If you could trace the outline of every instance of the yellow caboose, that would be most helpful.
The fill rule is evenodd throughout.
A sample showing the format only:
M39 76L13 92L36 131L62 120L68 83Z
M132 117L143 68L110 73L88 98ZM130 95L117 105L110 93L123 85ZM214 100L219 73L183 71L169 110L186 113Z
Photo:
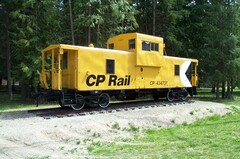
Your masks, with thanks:
M85 104L91 105L96 104L104 108L108 106L110 101L110 97L113 96L120 100L134 99L143 94L152 94L153 98L157 99L161 97L166 96L169 101L171 101L178 97L185 99L188 93L195 94L198 79L197 74L197 70L198 60L185 58L173 57L165 55L164 50L165 45L162 38L138 33L126 33L110 38L107 42L107 49L90 47L77 46L60 44L56 45L50 45L42 51L42 71L40 75L40 83L42 88L49 90L54 93L59 100L60 106L70 106L74 109L79 110L83 108Z

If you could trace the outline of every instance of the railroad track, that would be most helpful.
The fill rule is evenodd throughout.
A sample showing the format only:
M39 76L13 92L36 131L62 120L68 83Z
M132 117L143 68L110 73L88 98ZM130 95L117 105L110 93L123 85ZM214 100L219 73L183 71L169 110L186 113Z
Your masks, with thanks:
M141 109L153 108L158 107L164 107L189 103L193 103L195 101L190 100L182 101L175 101L173 102L163 101L143 100L139 101L133 101L123 102L111 103L110 106L105 109L99 108L101 107L86 107L79 111L73 110L70 107L65 109L63 108L51 108L36 110L29 110L28 113L32 113L45 119L58 118L70 117L77 116L85 116L89 115L102 114L118 112L129 111Z

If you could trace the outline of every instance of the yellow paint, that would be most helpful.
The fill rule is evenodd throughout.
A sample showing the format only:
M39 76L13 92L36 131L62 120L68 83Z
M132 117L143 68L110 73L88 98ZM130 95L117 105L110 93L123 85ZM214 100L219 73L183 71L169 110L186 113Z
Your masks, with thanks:
M165 88L180 88L185 87L179 76L181 75L175 75L175 65L179 65L180 69L184 62L189 61L194 63L195 74L192 74L192 81L189 82L194 86L197 86L197 68L198 60L192 59L164 56L164 47L163 38L136 33L129 33L127 34L122 34L109 39L107 42L108 48L113 47L112 49L105 49L61 44L57 45L50 45L42 51L42 61L46 60L46 56L50 56L51 60L51 67L47 68L43 62L42 67L42 71L40 75L40 82L42 87L46 89L50 88L54 90L71 89L82 91L99 90L109 90L132 89L142 89ZM107 60L114 60L115 63L114 68L114 74L107 74ZM153 47L158 45L158 49L146 51L141 50L143 44L153 44ZM101 82L99 85L95 84L97 76L98 76ZM118 76L115 84L113 80L116 77L112 76ZM48 72L51 72L51 77L48 77ZM92 86L87 85L87 79L91 85ZM104 82L101 77L105 77ZM50 85L48 80L51 80ZM133 46L135 42L135 48ZM91 76L92 74L92 78L88 78Z

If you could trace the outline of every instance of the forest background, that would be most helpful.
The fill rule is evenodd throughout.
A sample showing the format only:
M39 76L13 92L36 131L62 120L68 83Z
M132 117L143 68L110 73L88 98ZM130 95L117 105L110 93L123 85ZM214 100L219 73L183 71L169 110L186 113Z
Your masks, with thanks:
M216 91L216 98L220 98L220 89L222 98L231 98L234 87L240 87L240 0L46 0L42 1L38 0L0 0L0 87L2 79L6 79L8 84L7 86L9 100L12 100L12 96L13 86L16 81L20 82L22 99L26 99L30 97L30 92L36 88L39 82L39 74L41 67L41 50L51 44L55 44L60 43L87 46L92 43L97 47L106 47L106 41L108 38L118 34L132 32L138 32L163 37L166 44L166 49L167 55L174 56L194 58L199 59L199 66L198 71L200 86L205 86L212 87L212 91Z

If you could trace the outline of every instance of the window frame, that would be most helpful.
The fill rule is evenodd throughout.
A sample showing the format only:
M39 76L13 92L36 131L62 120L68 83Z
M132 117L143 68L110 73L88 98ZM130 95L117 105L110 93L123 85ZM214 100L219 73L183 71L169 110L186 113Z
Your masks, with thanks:
M131 50L136 48L136 39L129 39L128 42L128 49ZM134 43L131 43L132 42Z
M142 40L142 51L151 51L151 42Z
M64 51L62 57L62 70L67 69L68 69L68 51Z
M106 59L106 74L115 74L115 59Z
M109 50L110 49L114 49L114 43L112 43L108 45Z
M158 53L159 49L159 44L157 43L151 42L151 51L157 51Z
M180 76L180 65L176 64L174 66L174 75L176 76Z
M148 41L142 40L142 51L153 51L158 52L159 50L159 43L152 42Z

